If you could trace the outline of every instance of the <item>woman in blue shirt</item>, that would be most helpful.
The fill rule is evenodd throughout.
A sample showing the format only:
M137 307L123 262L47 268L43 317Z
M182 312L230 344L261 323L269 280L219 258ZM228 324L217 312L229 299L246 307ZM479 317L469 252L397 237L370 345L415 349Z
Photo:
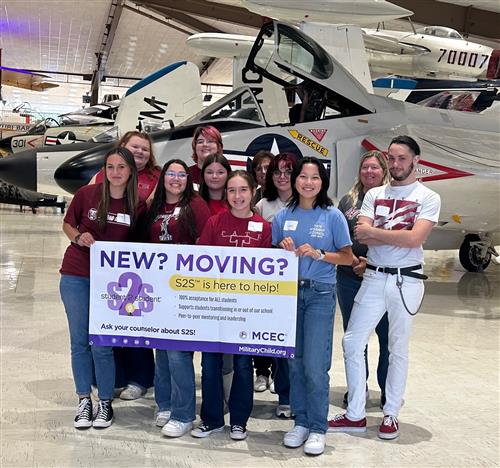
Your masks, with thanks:
M351 265L353 261L350 236L345 218L328 197L329 177L322 163L314 157L302 158L291 176L292 196L288 205L275 216L272 223L273 245L294 252L300 257L297 304L296 357L289 360L290 378L290 399L292 411L295 415L295 427L284 436L284 445L293 448L298 447L305 443L304 452L310 455L318 455L324 452L329 400L329 371L331 364L335 300L336 264Z

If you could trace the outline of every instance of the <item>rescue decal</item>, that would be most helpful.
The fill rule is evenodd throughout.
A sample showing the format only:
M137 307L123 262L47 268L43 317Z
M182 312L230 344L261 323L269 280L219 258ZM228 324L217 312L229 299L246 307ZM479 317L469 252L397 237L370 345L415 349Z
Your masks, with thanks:
M309 132L320 142L321 142L327 132L327 129L309 129Z
M328 149L317 143L308 137L300 133L296 130L289 130L290 135L295 139L299 141L312 149L320 154L324 157L327 157L328 153Z

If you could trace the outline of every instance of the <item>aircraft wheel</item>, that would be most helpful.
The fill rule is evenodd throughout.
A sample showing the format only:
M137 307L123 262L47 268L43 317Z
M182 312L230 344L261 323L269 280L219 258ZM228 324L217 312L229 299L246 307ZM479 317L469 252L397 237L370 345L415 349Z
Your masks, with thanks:
M473 243L482 241L477 234L467 234L459 250L459 258L462 265L465 269L471 272L481 272L487 268L491 260L491 252L473 244Z

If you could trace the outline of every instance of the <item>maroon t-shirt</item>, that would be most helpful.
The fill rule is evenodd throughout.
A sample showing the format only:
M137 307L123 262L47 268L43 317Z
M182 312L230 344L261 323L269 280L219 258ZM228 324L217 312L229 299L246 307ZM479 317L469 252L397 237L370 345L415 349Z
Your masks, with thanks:
M227 211L229 209L226 201L224 200L218 200L210 199L208 202L208 206L210 210L210 212L212 216L218 214L223 211Z
M198 166L197 164L196 164L189 167L188 170L192 178L192 182L193 184L197 184L199 186L201 183L201 170Z
M272 242L271 225L258 214L254 214L249 218L237 218L228 210L220 213L211 217L204 228L198 242L201 245L242 247L269 248L272 246Z
M111 199L105 231L99 229L97 217L97 209L101 198L102 184L82 186L75 195L64 217L64 222L78 229L80 233L90 232L96 241L116 241L121 242L129 240L131 218L126 212L126 198ZM71 243L66 250L60 271L61 274L90 277L90 248ZM145 204L141 201L137 209L136 217L145 211Z
M161 211L155 219L151 228L150 235L150 242L158 243L187 244L196 244L196 238L190 238L186 230L181 228L177 221L180 214L180 208L175 204L165 204ZM192 200L190 206L193 213L193 220L195 224L198 238L210 216L210 211L205 201L200 196L195 196Z
M146 168L138 172L138 193L140 201L146 201L156 187L161 171L161 169L155 166L152 173ZM96 184L104 182L104 171L102 168L96 175Z

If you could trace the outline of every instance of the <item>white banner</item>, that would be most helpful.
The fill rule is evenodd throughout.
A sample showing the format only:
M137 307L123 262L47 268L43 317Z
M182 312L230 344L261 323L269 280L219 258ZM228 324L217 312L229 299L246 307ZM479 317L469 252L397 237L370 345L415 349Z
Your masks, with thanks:
M98 345L137 347L261 355L280 357L294 357L295 346L298 261L294 254L280 249L266 249L135 243L97 242L91 248L90 307L89 333L91 342Z

